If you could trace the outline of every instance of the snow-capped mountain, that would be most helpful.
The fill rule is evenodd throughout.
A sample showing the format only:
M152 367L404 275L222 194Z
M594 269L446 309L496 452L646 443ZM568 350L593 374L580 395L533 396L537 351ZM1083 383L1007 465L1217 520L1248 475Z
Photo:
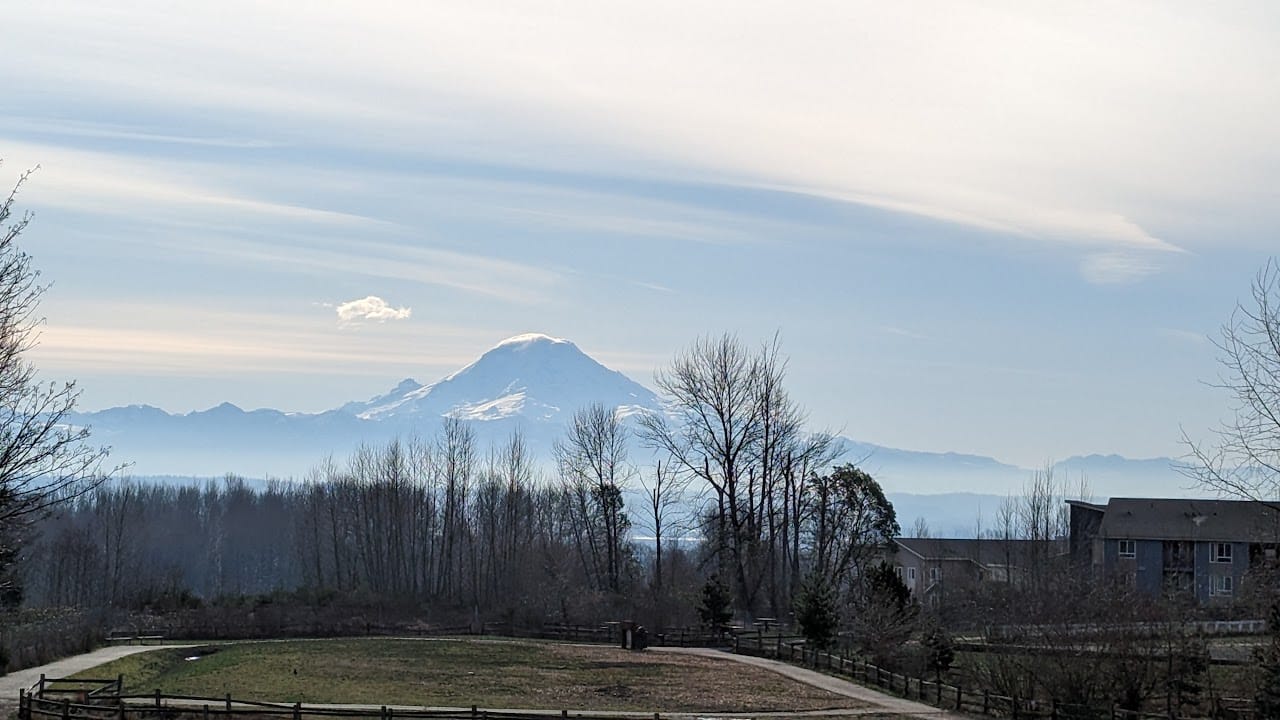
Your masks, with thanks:
M431 437L446 416L468 421L482 450L520 430L535 456L548 462L552 445L576 410L593 402L620 408L624 415L660 410L660 400L651 390L594 360L570 341L529 333L504 340L465 367L427 386L408 378L379 396L316 414L282 412L270 409L247 411L228 403L198 412L174 415L153 407L137 405L75 415L72 423L91 426L93 442L113 446L113 462L133 462L133 475L217 476L230 472L251 477L300 477L329 455L340 461L363 443L381 444L395 437ZM902 493L1017 492L1033 471L983 456L901 450L844 439L845 460L867 469L889 490ZM1065 459L1053 468L1074 481L1083 472L1096 495L1186 495L1185 480L1172 469L1169 459L1133 460L1115 456Z
M245 411L228 402L197 413L171 414L150 406L137 405L75 415L74 424L92 426L93 442L113 446L113 460L133 463L132 472L139 475L186 475L215 476L230 472L252 476L300 476L327 456L342 458L363 443L383 443L395 437L432 436L445 416L470 421L481 448L506 439L517 428L535 453L548 454L553 440L562 433L565 422L580 408L596 402L621 409L624 416L660 408L654 392L586 355L572 342L539 334L524 334L504 340L481 355L476 361L428 386L408 378L384 394L362 402L351 402L320 414L288 413L270 409Z
M519 417L531 421L561 422L579 408L595 403L622 408L624 413L636 409L657 409L659 404L655 393L618 372L607 368L584 353L570 341L539 334L523 334L504 340L467 366L431 385L422 385L411 379L404 380L388 393L362 403L349 403L338 409L364 420L401 420L419 418L453 417L464 420L495 421Z

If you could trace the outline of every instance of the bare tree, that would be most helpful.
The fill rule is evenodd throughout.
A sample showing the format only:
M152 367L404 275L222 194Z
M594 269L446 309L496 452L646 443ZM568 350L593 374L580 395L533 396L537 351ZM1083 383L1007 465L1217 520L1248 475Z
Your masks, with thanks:
M592 567L601 587L616 592L620 590L625 540L630 524L625 512L623 492L636 474L627 459L628 432L621 422L616 410L600 404L592 404L577 411L571 420L565 437L554 444L554 451L561 478L572 497L575 517L585 538L586 548L582 554Z
M1216 342L1223 374L1216 386L1232 395L1231 416L1213 431L1211 441L1197 441L1182 433L1187 453L1179 469L1201 486L1228 495L1259 502L1280 512L1280 262L1273 258L1258 272L1251 289L1252 303L1239 303Z
M31 173L24 173L0 206L0 564L8 565L16 556L25 529L55 505L87 493L103 481L102 465L109 450L88 445L89 429L68 423L80 394L74 382L46 383L38 379L35 366L27 360L28 353L38 342L42 320L37 316L39 302L47 287L38 283L39 273L32 266L30 257L18 247L18 238L28 225L31 215L13 218L16 195Z
M666 413L642 415L642 434L648 444L670 458L679 473L687 475L712 491L704 532L718 575L731 584L737 608L753 615L767 602L775 614L788 606L798 585L800 562L799 528L807 508L805 488L810 472L831 461L835 447L828 436L803 432L804 415L783 389L786 368L777 337L754 352L733 335L701 338L675 357L671 365L654 378L666 402Z
M680 474L669 460L664 464L660 459L656 464L651 478L641 475L640 483L645 493L646 521L654 539L654 559L651 581L656 613L655 626L660 632L665 623L668 591L664 581L664 541L673 529L678 533L684 529L689 519L687 512L680 512L690 480L689 476Z

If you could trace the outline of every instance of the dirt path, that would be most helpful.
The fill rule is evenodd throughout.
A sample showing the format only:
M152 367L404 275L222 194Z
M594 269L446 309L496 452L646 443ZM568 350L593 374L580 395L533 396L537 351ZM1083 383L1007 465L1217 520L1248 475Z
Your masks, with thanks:
M864 715L869 711L921 718L957 720L964 720L964 716L925 704L882 693L846 680L775 660L704 648L650 648L650 651L669 652L700 655L725 659L751 665L772 671L797 681L840 695L864 701L875 707L860 712Z

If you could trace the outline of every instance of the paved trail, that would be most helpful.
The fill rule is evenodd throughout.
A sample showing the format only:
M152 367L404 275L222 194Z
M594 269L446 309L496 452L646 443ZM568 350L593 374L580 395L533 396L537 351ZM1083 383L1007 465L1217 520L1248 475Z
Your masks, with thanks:
M41 674L51 678L62 678L117 659L137 653L160 649L160 646L121 645L104 647L94 651L80 655L62 659L46 665L22 670L0 677L0 705L17 705L19 689L27 689L39 681ZM192 647L189 645L170 645L169 647Z
M875 707L860 711L862 714L878 711L919 718L961 720L964 716L925 704L882 693L843 679L775 660L704 648L651 648L651 650L697 655L724 659L751 665L772 671L787 677L836 694L864 701Z

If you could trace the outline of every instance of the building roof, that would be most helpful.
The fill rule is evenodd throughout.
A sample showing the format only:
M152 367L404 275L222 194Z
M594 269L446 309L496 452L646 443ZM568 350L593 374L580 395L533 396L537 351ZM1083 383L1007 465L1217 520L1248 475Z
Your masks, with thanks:
M1280 514L1259 503L1247 501L1187 499L1111 498L1098 533L1098 537L1120 539L1185 540L1235 542L1274 542L1280 539Z
M900 548L927 561L964 560L987 566L1001 566L1024 567L1033 559L1062 553L1061 543L1053 541L989 539L899 538L895 540Z

